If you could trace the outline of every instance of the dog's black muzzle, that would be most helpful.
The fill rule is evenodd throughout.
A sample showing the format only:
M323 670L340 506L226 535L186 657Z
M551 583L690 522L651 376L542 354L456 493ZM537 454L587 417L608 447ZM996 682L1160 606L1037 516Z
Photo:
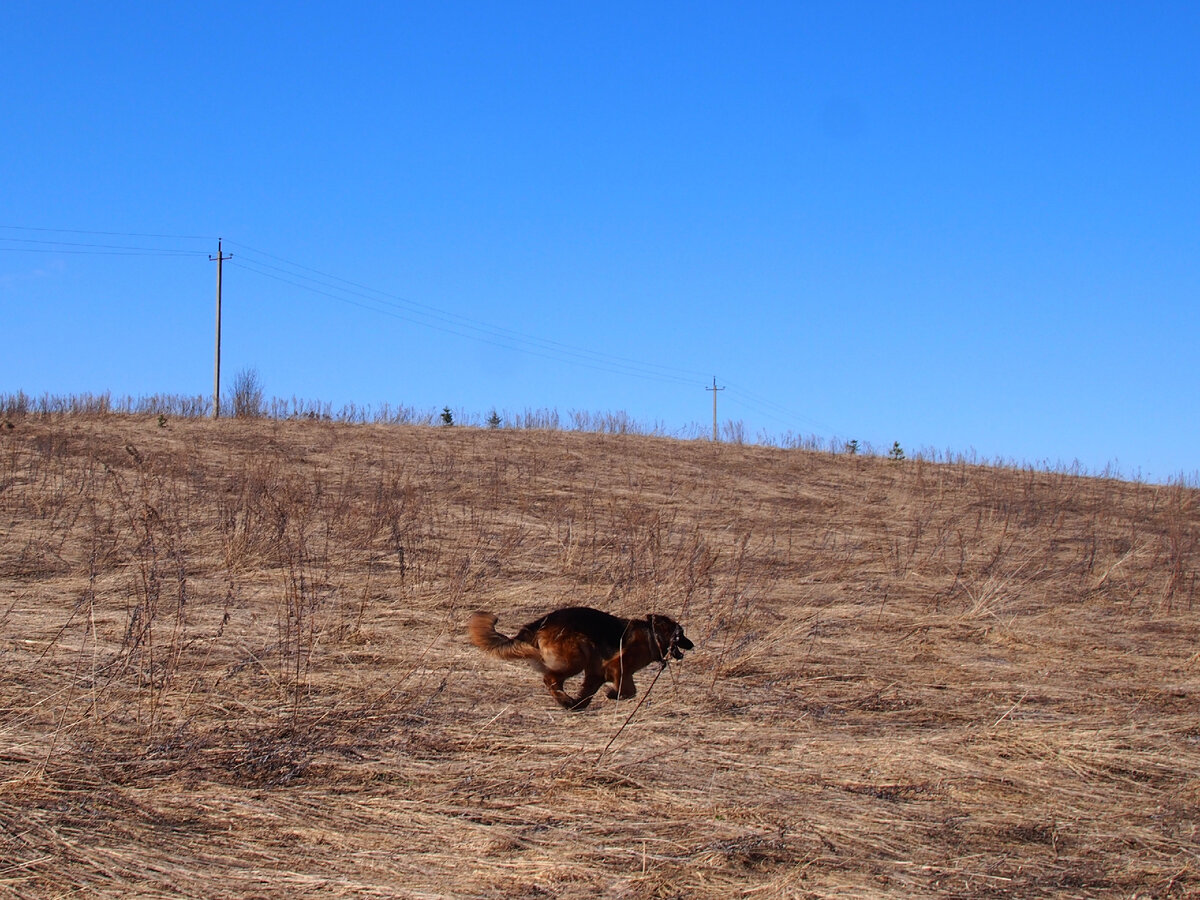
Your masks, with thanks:
M670 656L676 660L680 660L684 659L682 651L694 649L694 645L689 639L680 634L672 643L670 650Z

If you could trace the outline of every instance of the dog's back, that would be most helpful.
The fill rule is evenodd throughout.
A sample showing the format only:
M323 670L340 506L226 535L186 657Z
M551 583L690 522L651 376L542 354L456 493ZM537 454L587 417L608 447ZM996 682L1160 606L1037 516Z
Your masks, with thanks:
M606 657L619 650L629 625L629 620L621 618L591 607L569 607L557 610L523 626L514 639L536 646L543 641L551 642L568 637L585 638L600 655Z
M507 660L522 660L541 661L544 652L565 641L584 641L593 652L605 657L619 651L630 621L590 607L570 607L557 610L525 625L512 638L500 633L495 628L498 618L494 613L476 612L470 618L467 625L468 635L473 644L491 655Z

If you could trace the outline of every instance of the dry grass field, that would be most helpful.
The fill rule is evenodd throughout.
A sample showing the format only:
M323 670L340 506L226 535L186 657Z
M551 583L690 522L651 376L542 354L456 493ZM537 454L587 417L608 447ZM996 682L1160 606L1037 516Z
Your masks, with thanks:
M1044 472L586 433L336 424L316 421L210 421L110 415L15 418L0 434L0 897L282 897L1168 897L1200 894L1200 610L1200 491ZM639 697L571 713L556 707L533 671L486 657L467 642L463 627L473 609L495 611L506 634L543 612L569 603L678 617L698 647L684 662L638 674Z

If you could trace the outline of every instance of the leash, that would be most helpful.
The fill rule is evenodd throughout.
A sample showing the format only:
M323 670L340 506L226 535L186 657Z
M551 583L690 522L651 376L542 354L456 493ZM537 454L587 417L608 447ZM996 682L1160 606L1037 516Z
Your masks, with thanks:
M674 635L665 653L664 653L656 631L653 627L653 615L648 619L650 626L649 631L653 637L655 648L661 653L660 668L634 708L597 757L595 765L598 768L604 756L629 724L649 697L662 674L667 670L670 660L670 649L675 640Z
M650 695L659 678L668 666L665 659L663 664L648 687L643 693L638 703L617 731L601 751L596 760L595 766L598 768L604 756L615 741L622 733L638 712Z

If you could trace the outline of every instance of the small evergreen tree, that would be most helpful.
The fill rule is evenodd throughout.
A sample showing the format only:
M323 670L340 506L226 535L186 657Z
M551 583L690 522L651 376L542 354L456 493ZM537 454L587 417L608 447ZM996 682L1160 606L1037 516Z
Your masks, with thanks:
M904 452L899 442L895 441L892 448L889 452L888 459L892 461L903 461L906 457Z
M487 424L489 428L494 429L499 428L501 424L501 418L493 407L493 409L487 420Z
M453 416L450 407L444 407L440 417L441 421L444 426L453 426Z

